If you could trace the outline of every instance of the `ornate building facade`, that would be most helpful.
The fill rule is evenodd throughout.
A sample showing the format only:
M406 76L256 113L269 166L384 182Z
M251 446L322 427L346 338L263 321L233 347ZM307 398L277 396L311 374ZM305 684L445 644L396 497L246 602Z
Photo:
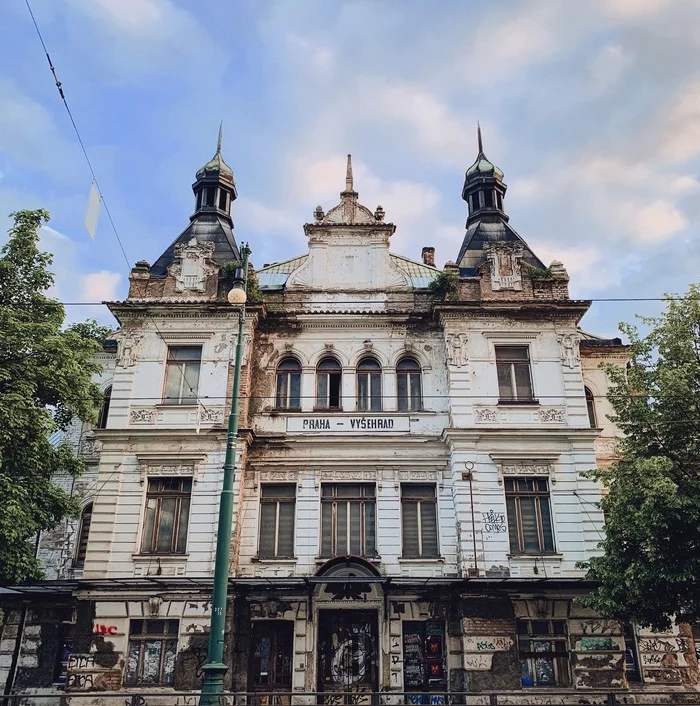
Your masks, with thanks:
M576 601L592 589L579 565L597 552L603 526L599 486L581 473L616 458L615 429L607 419L607 378L599 363L626 364L621 340L596 338L578 327L591 302L569 298L567 272L559 261L546 267L508 222L503 172L486 158L479 138L479 156L467 171L462 194L468 209L466 233L455 260L436 269L433 248L426 247L417 261L390 252L396 228L380 205L373 211L360 203L349 158L341 201L327 212L319 205L303 229L309 248L297 257L250 271L259 293L246 306L226 655L228 688L266 703L274 693L278 703L377 703L445 703L449 693L474 704L498 691L500 702L534 703L546 693L553 703L597 703L608 691L685 690L699 681L691 633L684 625L660 636L600 619ZM85 502L83 517L42 538L39 550L49 569L46 583L15 587L2 595L5 614L0 651L0 674L13 692L80 694L79 704L113 703L99 692L142 693L149 704L173 703L171 694L198 690L206 654L218 510L233 373L237 312L226 301L233 267L240 258L230 211L237 187L218 145L216 156L196 173L192 222L152 265L140 260L132 270L128 298L108 305L121 326L102 356L108 401L96 429L77 429L71 440L90 463L91 473L74 486Z

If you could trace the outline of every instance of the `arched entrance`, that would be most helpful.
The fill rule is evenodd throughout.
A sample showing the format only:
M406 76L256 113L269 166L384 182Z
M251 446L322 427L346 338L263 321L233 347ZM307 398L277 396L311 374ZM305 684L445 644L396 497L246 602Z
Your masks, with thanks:
M322 695L322 703L343 704L371 704L372 694L378 692L379 660L377 578L380 574L370 563L358 557L338 557L324 564L317 572L317 576L328 577L328 582L321 585L317 598L319 602L318 619L318 690Z

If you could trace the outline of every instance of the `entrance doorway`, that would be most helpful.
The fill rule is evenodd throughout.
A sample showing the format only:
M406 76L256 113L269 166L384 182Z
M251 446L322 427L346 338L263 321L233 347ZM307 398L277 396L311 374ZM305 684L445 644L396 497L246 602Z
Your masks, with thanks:
M325 704L345 704L355 706L372 703L371 692L378 692L379 655L377 634L378 628L378 611L334 610L319 610L318 679L318 691L322 693L321 702Z
M284 706L290 703L290 694L292 690L292 677L293 621L269 620L253 622L252 639L252 651L249 661L249 680L250 690L256 693L255 703L262 705L277 704Z

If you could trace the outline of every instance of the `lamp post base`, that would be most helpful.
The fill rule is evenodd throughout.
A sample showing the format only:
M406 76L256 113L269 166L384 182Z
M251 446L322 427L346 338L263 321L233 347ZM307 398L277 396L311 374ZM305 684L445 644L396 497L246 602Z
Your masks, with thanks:
M227 702L223 695L224 687L224 676L228 668L226 664L214 662L203 665L202 670L204 674L204 678L201 691L199 706L226 706Z

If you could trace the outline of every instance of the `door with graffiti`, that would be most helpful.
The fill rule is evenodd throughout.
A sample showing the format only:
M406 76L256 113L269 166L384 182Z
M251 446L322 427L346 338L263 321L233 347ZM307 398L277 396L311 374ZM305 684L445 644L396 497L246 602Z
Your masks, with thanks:
M372 703L372 693L378 691L378 644L377 635L378 617L376 611L332 610L320 610L319 615L318 673L318 691L322 693L321 703L326 704L336 704L359 705Z
M278 704L285 706L290 703L290 695L292 687L293 621L270 621L253 622L252 639L252 652L249 659L249 680L250 690L256 693L255 703L265 706L269 704Z

